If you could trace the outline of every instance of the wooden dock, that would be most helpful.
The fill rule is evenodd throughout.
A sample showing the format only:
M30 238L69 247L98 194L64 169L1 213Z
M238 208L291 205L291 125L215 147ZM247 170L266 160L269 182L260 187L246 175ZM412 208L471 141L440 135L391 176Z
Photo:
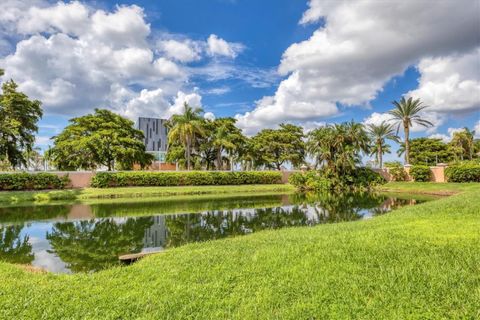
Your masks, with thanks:
M144 252L128 254L123 255L119 256L120 263L121 262L126 264L130 264L146 256L156 254L163 252L163 250L160 250L158 251Z

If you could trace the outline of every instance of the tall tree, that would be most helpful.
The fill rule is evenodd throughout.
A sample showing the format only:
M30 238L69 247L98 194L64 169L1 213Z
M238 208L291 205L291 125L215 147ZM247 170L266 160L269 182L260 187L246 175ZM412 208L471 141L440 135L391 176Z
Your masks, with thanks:
M48 156L57 168L64 170L89 169L94 169L100 166L105 166L110 171L115 167L119 169L131 169L135 163L139 164L143 167L150 164L153 160L153 156L145 152L144 137L143 132L134 128L133 122L110 111L96 108L94 114L89 114L84 116L71 119L70 122L58 136L54 137L54 145L49 151Z
M462 130L454 133L452 139L450 143L453 148L454 148L455 152L455 156L461 160L464 160L464 158L468 158L469 160L473 159L475 152L475 145L474 140L475 132L474 130L470 130L466 127Z
M312 130L308 135L307 144L307 150L316 160L316 166L321 165L325 165L329 171L335 176L339 176L354 169L361 160L361 153L367 153L370 148L368 136L362 124L352 122L330 125Z
M204 133L203 125L204 121L199 114L203 111L201 108L191 108L185 101L183 113L178 115L173 115L169 121L170 130L168 136L169 145L173 145L176 143L182 143L185 147L185 153L187 165L187 170L191 170L191 154L194 140L197 135L202 136Z
M281 124L279 129L264 129L251 139L252 143L253 149L257 156L259 162L268 167L280 170L282 165L288 162L297 167L303 163L305 158L305 148L303 128L292 124Z
M24 93L17 91L18 85L12 80L5 82L2 86L3 93L0 96L0 161L8 161L14 169L20 165L26 165L27 160L24 155L31 151L35 140L35 134L38 130L37 123L41 118L43 114L41 107L41 102L37 100L31 100ZM4 71L0 69L0 77Z
M240 147L244 142L244 137L240 129L235 126L236 119L232 118L220 118L213 121L215 128L213 135L213 144L216 150L217 158L217 170L223 170L223 160L222 155L224 151L229 155L230 167L233 168L233 158L234 154Z
M367 125L367 131L370 137L373 142L372 150L371 154L375 154L376 156L377 162L380 168L383 168L383 155L385 152L389 152L388 147L385 140L388 139L395 141L398 141L398 137L395 133L394 125L384 121L378 125L372 124Z
M401 126L404 130L405 156L405 160L406 164L410 164L410 146L409 137L410 129L414 124L418 124L427 127L434 126L430 121L423 119L420 113L428 106L423 105L419 98L414 100L412 97L405 99L403 96L399 102L395 101L392 102L395 108L389 111L389 114L392 115L394 120L398 124L397 130L397 134Z
M427 138L418 138L410 140L410 160L412 165L422 164L423 165L434 165L438 162L443 162L448 163L454 159L454 154L452 148L448 144L444 143L441 139ZM397 152L400 157L405 151L405 145L403 142Z

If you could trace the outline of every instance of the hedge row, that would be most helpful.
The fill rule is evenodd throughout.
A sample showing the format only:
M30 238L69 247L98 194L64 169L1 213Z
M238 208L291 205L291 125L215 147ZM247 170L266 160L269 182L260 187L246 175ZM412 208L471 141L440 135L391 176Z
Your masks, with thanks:
M281 172L271 171L245 172L208 172L193 171L189 172L106 172L98 173L93 177L91 186L99 188L135 186L171 186L204 185L231 185L254 184L278 184L282 183L282 176Z
M61 178L54 174L48 173L13 173L9 174L0 174L0 191L11 190L33 190L56 189L63 189L68 184L69 180L68 176L61 177Z
M468 164L462 164L450 166L446 168L445 173L446 177L449 182L480 182L480 164L466 163Z
M421 165L415 165L411 167L410 171L410 175L413 179L414 181L419 182L426 182L430 181L432 177L432 173L430 168L429 166Z

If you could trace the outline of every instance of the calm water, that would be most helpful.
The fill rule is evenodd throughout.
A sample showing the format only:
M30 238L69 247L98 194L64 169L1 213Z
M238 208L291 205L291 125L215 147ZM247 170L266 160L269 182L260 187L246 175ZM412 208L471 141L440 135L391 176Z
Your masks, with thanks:
M0 208L0 260L16 263L28 264L58 273L94 272L118 264L118 256L123 254L154 250L162 250L190 243L243 235L266 229L275 229L293 226L311 226L323 223L330 223L363 219L382 214L401 206L417 204L426 200L396 198L383 195L367 195L322 196L290 195L254 196L230 198L165 201L158 201L85 205L81 204L28 206Z

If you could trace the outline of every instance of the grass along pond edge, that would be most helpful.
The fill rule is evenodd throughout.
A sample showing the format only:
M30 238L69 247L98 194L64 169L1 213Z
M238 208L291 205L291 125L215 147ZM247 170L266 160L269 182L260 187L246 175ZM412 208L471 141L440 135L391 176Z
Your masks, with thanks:
M8 263L0 263L0 275L2 279L0 290L0 318L129 318L144 317L177 319L190 317L199 319L218 318L243 319L272 318L342 318L351 316L361 318L477 318L480 305L480 282L478 276L480 234L480 202L476 196L480 190L479 183L456 195L414 206L398 209L394 213L360 221L259 232L247 236L186 245L168 250L164 254L150 256L129 267L119 267L92 274L62 275L31 273Z
M41 202L46 203L50 201L66 200L71 201L80 201L97 199L143 198L176 196L185 195L198 195L231 194L233 195L241 193L285 193L292 192L296 189L288 184L269 184L265 185L235 185L213 186L182 186L160 187L129 187L107 188L90 188L80 189L33 191L0 191L0 205L17 204L23 202Z

